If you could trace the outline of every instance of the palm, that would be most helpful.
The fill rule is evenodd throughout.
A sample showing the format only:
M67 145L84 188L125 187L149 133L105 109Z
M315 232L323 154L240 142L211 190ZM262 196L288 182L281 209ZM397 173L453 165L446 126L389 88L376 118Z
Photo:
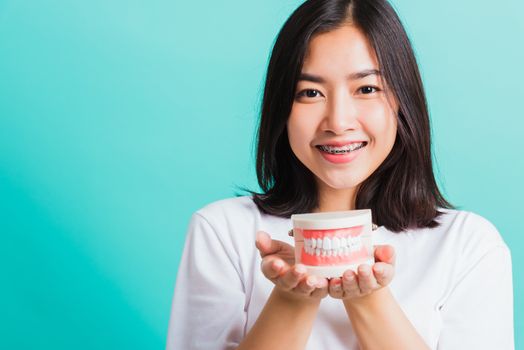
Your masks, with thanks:
M276 255L286 262L288 264L291 266L295 264L295 252L294 247L289 244L282 242L281 243L281 250L276 253Z

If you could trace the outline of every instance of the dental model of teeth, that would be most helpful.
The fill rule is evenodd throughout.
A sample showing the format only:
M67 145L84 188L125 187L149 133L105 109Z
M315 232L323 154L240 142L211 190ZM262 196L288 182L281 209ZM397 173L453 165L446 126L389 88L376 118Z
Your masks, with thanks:
M328 278L339 277L348 269L356 270L360 264L366 263L372 265L374 261L373 253L371 209L359 210L292 215L293 227L292 231L295 241L295 262L304 264L310 274Z
M319 256L339 256L348 255L354 252L359 251L362 247L362 242L360 237L336 237L330 238L326 236L323 238L304 238L304 250L307 254Z

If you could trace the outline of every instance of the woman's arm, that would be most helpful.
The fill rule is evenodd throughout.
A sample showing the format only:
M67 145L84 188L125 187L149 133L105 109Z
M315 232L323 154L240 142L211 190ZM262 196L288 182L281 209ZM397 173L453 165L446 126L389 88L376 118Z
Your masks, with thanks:
M393 278L394 273L395 255L393 246L376 246L374 254L377 262L372 267L368 265L360 265L356 274L350 270L346 271L342 278L331 279L329 289L330 295L336 298L342 299L347 313L362 350L382 350L395 349L415 350L429 349L400 307L387 286Z
M388 287L385 287L367 296L363 297L359 300L344 300L344 305L352 324L360 345L361 350L372 350L370 349L385 350L391 349L416 350L429 349L421 337L406 316L392 295Z
M246 349L253 350L261 349L282 350L304 349L307 341L322 298L326 296L328 284L326 279L313 276L308 276L306 268L302 264L294 265L293 257L294 251L292 247L285 243L271 239L266 233L259 233L256 243L262 257L262 273L275 284L273 291L254 325L237 349L242 350Z
M281 349L283 350L304 349L311 331L312 326L320 303L320 299L311 302L307 302L288 297L275 288L255 324L237 349L242 350L246 349L253 350L261 349L264 350L270 349L275 350Z
M184 249L177 276L166 345L166 350L201 349L234 349L240 342L243 337L247 315L245 310L246 298L244 287L244 281L240 272L240 261L234 252L233 240L227 235L217 230L200 211L191 217Z

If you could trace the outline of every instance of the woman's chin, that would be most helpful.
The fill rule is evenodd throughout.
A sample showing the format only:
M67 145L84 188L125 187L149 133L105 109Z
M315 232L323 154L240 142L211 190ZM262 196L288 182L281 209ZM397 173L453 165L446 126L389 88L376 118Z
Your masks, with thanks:
M322 181L326 187L327 186L332 189L338 190L342 190L346 189L348 190L356 188L361 182L356 179L348 179L342 180L339 178L337 179L328 179L322 180Z

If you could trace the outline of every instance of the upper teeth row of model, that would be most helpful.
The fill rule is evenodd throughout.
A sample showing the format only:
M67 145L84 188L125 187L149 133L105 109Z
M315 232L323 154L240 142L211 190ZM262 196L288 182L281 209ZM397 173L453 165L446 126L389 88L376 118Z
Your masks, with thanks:
M320 248L304 247L304 251L308 254L313 255L325 257L335 256L347 256L354 252L358 251L362 249L362 245L357 246L343 247L337 249L325 250Z
M362 244L360 237L350 237L344 238L335 237L331 238L327 237L322 238L305 238L304 243L305 247L311 248L313 249L317 248L327 250L338 250L339 248L350 247L360 247Z
M363 146L365 144L362 142L358 143L354 143L340 147L331 146L327 145L323 145L319 146L320 149L324 151L330 152L343 151L352 151Z

